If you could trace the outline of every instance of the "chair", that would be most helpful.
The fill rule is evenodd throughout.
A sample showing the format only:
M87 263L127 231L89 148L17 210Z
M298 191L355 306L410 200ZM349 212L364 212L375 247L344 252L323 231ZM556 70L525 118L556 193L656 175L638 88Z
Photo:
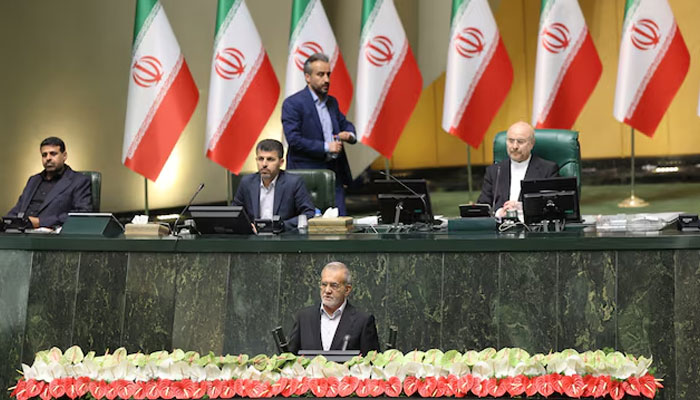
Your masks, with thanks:
M91 192L92 212L100 212L101 188L101 173L97 171L76 171L90 178L91 184Z
M311 195L314 206L323 212L330 207L335 207L335 172L325 169L295 169L286 171L289 173L300 175L304 181L306 187Z
M535 129L535 136L536 141L532 153L544 159L556 162L559 167L559 176L575 176L577 179L580 193L581 179L581 164L580 145L578 139L578 131L555 129ZM501 131L495 135L493 148L494 164L508 157L506 146L506 131Z
M300 175L304 181L305 185L311 196L314 206L322 211L322 212L329 207L335 207L335 172L325 169L295 169L293 170L286 170L287 173ZM232 184L234 195L240 182L244 174L237 175L232 175Z

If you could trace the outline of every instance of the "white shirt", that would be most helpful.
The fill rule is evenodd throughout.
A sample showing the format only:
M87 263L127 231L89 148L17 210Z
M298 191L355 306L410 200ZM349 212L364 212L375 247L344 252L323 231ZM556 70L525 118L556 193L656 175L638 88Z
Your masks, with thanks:
M277 175L266 189L265 185L264 187L262 176L260 182L260 195L259 199L260 217L262 219L272 219L274 211L274 199L276 182L279 175Z
M510 187L509 200L514 201L518 201L520 195L521 187L521 182L524 178L531 158L531 156L524 161L520 162L515 161L511 159L510 174Z
M322 128L324 140L324 148L327 153L329 150L329 143L333 141L333 131L332 123L329 111L327 107L327 98L322 101L318 96L311 88L307 86L308 89L311 93Z
M345 307L347 303L347 298L340 307L331 315L328 314L321 303L321 307L320 311L321 315L321 337L323 350L327 352L330 348Z

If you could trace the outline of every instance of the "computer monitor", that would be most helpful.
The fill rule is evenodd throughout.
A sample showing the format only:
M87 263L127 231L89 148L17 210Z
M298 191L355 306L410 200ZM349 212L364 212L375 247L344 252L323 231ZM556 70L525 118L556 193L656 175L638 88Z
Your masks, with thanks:
M579 199L577 177L555 177L550 178L527 180L521 181L521 191L523 203L523 209L524 221L527 225L542 222L543 220L552 221L580 222Z
M201 234L254 234L250 219L242 206L190 206L189 209L190 214L196 225L197 231Z
M399 222L406 224L412 224L417 222L432 223L433 217L428 187L425 179L404 179L400 182L407 186L410 190L394 180L375 180L374 183L379 204L380 215L383 223L388 224L394 224L397 205L401 205Z

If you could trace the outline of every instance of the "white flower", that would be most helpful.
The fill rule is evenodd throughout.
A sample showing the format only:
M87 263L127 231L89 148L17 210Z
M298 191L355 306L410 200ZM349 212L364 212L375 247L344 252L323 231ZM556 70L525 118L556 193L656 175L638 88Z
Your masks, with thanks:
M26 380L35 379L37 379L37 375L35 369L23 363L22 362L22 367L23 375Z
M358 378L359 379L369 379L371 375L371 366L368 362L367 364L357 364L353 365L350 369L350 375Z
M215 364L207 364L204 368L207 380L215 380L222 379L222 370L218 368Z
M472 368L472 375L481 379L487 379L492 377L494 373L494 369L492 363L489 361L478 361Z
M468 365L466 363L458 361L456 361L451 364L448 372L453 375L457 377L460 377L469 374L470 372Z

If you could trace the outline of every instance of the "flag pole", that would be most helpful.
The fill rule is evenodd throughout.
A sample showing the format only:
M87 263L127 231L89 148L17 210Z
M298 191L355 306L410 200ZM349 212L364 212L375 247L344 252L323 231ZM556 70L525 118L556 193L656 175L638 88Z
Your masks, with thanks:
M623 208L638 208L645 207L650 204L644 200L640 198L635 196L635 149L634 128L631 128L631 192L630 196L618 204L618 207Z
M231 205L233 200L232 187L232 176L231 172L227 169L226 170L227 191L227 205Z
M144 177L144 197L145 211L145 215L148 216L149 214L148 195L148 182L147 178Z
M387 158L385 158L385 173L387 174L387 178L385 179L389 180L388 176L390 175L390 168L389 159Z
M471 146L467 144L467 162L468 184L468 198L471 203L473 200L472 183L473 185L472 176L471 151Z

